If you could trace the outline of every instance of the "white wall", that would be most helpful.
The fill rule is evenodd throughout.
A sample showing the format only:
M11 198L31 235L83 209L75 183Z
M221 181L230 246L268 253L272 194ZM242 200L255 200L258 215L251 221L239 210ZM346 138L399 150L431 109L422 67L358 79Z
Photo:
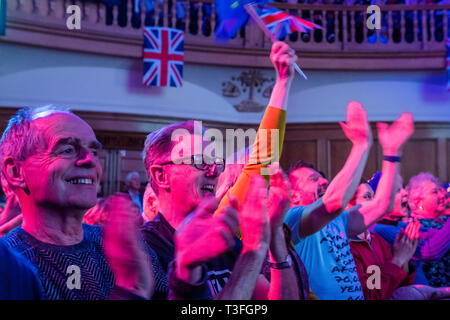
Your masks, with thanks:
M170 116L241 123L258 123L262 113L239 113L233 108L233 103L244 99L246 95L233 99L223 98L222 93L222 82L229 80L245 69L186 64L184 68L184 84L182 88L161 88L145 87L141 86L142 64L140 60L101 56L17 45L0 43L0 106L13 106L53 104L69 106L76 110L100 111L165 116ZM296 77L289 100L288 122L331 122L340 121L345 118L345 106L348 101L355 100L363 103L368 112L370 121L385 120L393 120L401 111L408 110L414 113L416 121L450 121L450 94L446 89L447 78L445 70L425 72L421 71L401 72L330 72L305 70L309 78L306 82L302 77ZM268 69L263 71L269 76L274 76L274 72ZM258 96L259 103L266 104L268 100Z

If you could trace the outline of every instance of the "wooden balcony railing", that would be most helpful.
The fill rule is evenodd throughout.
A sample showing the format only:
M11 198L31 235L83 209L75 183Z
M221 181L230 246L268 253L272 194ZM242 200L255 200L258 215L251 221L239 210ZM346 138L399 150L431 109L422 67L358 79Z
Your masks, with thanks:
M144 0L139 14L133 14L133 1L128 1L127 8L109 7L97 2L65 0L8 0L6 36L0 36L0 41L5 41L78 51L137 58L142 56L143 25L156 25L179 28L185 31L185 61L189 62L227 65L268 66L267 51L272 44L255 25L250 23L238 33L236 37L225 44L216 41L214 31L218 24L214 0L183 1L163 0L146 8ZM435 69L445 68L446 40L449 34L450 5L400 5L382 6L381 30L369 30L366 25L367 16L366 6L322 5L297 5L274 3L273 6L321 25L324 29L306 33L295 33L284 39L296 50L300 58L300 65L306 68L319 69ZM81 30L68 30L66 23L67 16L66 7L73 4L79 5L82 13Z

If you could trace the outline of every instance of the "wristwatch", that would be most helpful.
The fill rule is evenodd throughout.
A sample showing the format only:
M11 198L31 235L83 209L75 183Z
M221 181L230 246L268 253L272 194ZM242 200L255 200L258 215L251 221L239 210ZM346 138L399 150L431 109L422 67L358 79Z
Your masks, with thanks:
M288 254L285 260L286 261L274 263L269 260L268 261L270 268L277 269L284 269L289 268L293 265L291 256Z

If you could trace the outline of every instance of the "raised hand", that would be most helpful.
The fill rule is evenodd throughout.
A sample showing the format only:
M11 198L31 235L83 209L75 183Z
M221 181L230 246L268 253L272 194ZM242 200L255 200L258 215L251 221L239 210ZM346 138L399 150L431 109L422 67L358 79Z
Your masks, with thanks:
M414 131L413 114L406 112L401 114L399 118L389 127L386 123L377 123L378 135L379 141L383 148L384 155L397 155L397 153L401 151L402 147Z
M297 57L294 50L289 47L285 42L279 41L273 43L270 56L271 61L274 66L277 73L278 79L283 80L292 80L294 76L295 72L294 66L297 59Z
M233 196L230 200L230 206L224 208L224 210L215 215L213 215L218 205L218 199L212 197L208 197L200 204L198 208L185 219L175 235L175 241L177 269L184 268L191 269L217 256L226 251L234 245L235 241L234 235L238 232L237 201Z
M267 250L270 242L270 235L269 220L267 210L267 190L265 187L265 180L259 175L253 175L251 178L246 197L240 208L239 215L239 224L242 234L243 252L248 251L252 251Z
M372 143L372 133L367 118L367 113L359 102L351 101L347 106L346 119L346 123L339 122L347 138L355 145L370 146Z
M144 251L139 235L139 228L141 221L139 209L128 194L118 193L106 198L105 209L108 213L108 217L104 227L103 245L106 257L110 265L115 277L117 285L139 296L149 299L152 295L154 283L154 275L152 271L152 266L149 255Z

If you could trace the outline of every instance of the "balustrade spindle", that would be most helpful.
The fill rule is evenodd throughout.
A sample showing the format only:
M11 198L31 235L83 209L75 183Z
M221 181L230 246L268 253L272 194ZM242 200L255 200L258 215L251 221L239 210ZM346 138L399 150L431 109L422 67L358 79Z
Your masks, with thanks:
M172 4L170 12L171 21L170 22L172 28L176 28L176 24L177 10L177 2L176 0L172 0Z
M197 24L198 28L197 35L199 36L203 36L203 7L204 3L202 2L197 2Z
M381 27L380 29L376 28L375 30L376 38L376 42L381 43L380 39L381 35L381 30L382 30L384 26L383 25L383 19L384 13L383 11L379 12L381 13ZM365 21L363 27L365 30L366 26Z
M185 10L184 15L186 23L186 33L190 33L190 24L191 19L190 8L191 4L190 1L186 1L185 4Z
M215 5L215 1L213 1L211 5L212 6L211 13L211 29L212 35L213 37L216 29L216 18Z
M348 18L347 16L348 12L347 10L343 10L342 13L342 20L343 26L342 30L343 34L342 49L346 48L345 47L345 45L348 41L349 34L348 33Z
M118 6L116 5L114 6L113 7L113 12L112 17L113 15L112 21L112 25L114 26L118 26Z
M354 39L352 38L356 35L355 22L355 11L351 10L348 11L348 12L350 19L349 39L348 43L352 43Z
M341 36L337 33L339 33L339 15L340 11L336 10L333 11L334 19L334 27L333 25L334 41L332 42L336 42L339 41L339 36Z
M99 4L98 7L98 17L97 22L98 20L99 24L106 24L106 6L103 4Z
M39 15L45 17L49 15L49 0L36 0L37 10Z
M154 24L155 26L159 26L159 11L161 10L160 5L160 0L153 0L154 2Z
M393 26L394 24L392 10L389 10L388 13L388 17L387 21L388 23L387 34L387 38L389 42L393 43Z
M427 10L422 10L422 20L421 24L422 32L422 42L424 45L424 49L427 42L428 34L428 28L426 20Z
M134 0L133 1L127 0L126 11L126 20L127 22L125 28L128 29L133 29L132 24L132 16L133 6Z
M21 11L28 14L33 14L35 10L35 1L33 0L22 0L18 2L20 3L19 10Z
M164 27L169 27L169 21L168 17L169 13L168 6L168 0L164 0L163 3L163 12L162 16L163 20L162 25Z
M140 18L141 23L140 26L141 28L145 28L146 18L146 14L149 9L150 11L150 8L147 8L147 6L146 1L141 1L139 8L138 7Z
M326 10L321 10L321 16L320 21L323 29L321 30L322 36L321 41L319 42L326 43L327 43L327 21Z
M20 5L18 0L8 0L7 3L7 10L10 11L17 11L19 9Z

